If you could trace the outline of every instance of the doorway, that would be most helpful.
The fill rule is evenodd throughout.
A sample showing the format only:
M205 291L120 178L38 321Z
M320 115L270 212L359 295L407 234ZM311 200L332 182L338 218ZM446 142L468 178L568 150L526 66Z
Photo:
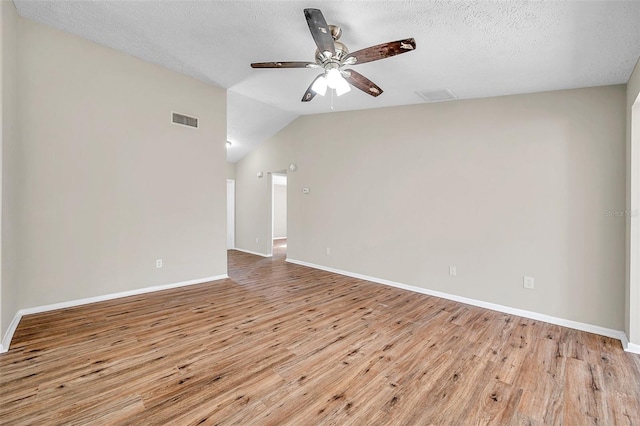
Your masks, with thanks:
M272 252L274 256L281 255L286 255L287 241L287 175L284 173L272 173Z
M227 250L235 249L235 180L227 179Z

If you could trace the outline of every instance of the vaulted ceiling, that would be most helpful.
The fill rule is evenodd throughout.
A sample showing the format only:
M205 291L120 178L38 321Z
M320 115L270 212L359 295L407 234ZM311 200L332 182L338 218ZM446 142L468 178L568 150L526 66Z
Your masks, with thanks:
M228 138L233 144L228 153L228 160L234 162L300 115L421 103L416 91L449 89L460 99L626 83L640 54L640 1L498 2L401 1L127 1L37 1L15 0L20 16L52 26L190 76L228 89ZM307 104L299 101L318 71L313 69L251 69L249 63L267 61L314 61L315 46L303 14L303 8L320 8L328 23L340 26L343 31L340 41L353 51L384 42L414 37L418 46L415 51L384 60L353 66L361 73L379 85L385 92L376 99L355 89L341 97L319 96Z

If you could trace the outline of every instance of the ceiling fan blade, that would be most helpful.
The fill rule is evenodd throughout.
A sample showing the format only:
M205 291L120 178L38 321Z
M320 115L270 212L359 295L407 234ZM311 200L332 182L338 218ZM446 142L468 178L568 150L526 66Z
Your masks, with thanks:
M345 70L345 74L350 74L344 76L345 78L350 84L368 94L374 97L376 97L383 93L383 90L378 86L367 78L355 71L351 69Z
M355 64L359 64L378 60L415 50L416 48L415 40L412 38L401 40L381 44L356 51L347 55L345 59L345 63L350 58L355 58L356 60Z
M315 63L311 62L261 62L259 63L251 63L251 68L316 68L319 66Z
M321 73L313 80L306 91L301 100L303 102L308 102L312 100L316 95L316 92L312 90L312 87L316 81L320 78L324 76L324 73Z
M323 53L329 51L331 55L335 55L335 47L333 38L322 12L318 9L304 9L304 13L312 36L320 52Z

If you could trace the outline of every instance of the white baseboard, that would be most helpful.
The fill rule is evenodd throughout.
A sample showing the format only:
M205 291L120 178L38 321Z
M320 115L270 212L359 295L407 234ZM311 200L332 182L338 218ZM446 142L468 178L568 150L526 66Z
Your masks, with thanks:
M23 315L22 311L18 311L11 322L4 337L0 346L0 354L8 351L10 346L11 340Z
M272 254L265 254L248 250L237 248L233 249L235 250L246 253L263 257L272 257Z
M104 295L70 301L53 304L30 308L21 309L17 312L8 328L0 346L0 354L9 350L11 341L21 319L25 315L27 315L61 309L120 298L176 288L209 282L228 278L228 274L214 276L162 285L148 287L132 290Z
M640 353L640 345L629 343L625 333L623 331L611 329L599 326L551 316L539 313L506 306L446 293L400 283L392 281L350 272L297 260L288 258L285 261L295 264L373 282L441 298L487 309L540 321L608 337L620 340L625 351L637 353Z
M634 353L636 354L640 354L640 344L631 343L627 341L625 336L625 342L623 342L623 346L626 352Z

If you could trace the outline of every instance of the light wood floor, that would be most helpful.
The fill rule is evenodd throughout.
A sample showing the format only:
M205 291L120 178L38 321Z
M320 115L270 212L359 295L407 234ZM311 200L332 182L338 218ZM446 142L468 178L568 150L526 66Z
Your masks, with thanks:
M415 425L518 424L613 425L640 424L640 356L623 353L620 341L285 263L280 249L272 259L230 251L230 279L183 288L24 317L17 330L10 352L0 356L0 424L31 424L234 424L245 425L384 424Z

